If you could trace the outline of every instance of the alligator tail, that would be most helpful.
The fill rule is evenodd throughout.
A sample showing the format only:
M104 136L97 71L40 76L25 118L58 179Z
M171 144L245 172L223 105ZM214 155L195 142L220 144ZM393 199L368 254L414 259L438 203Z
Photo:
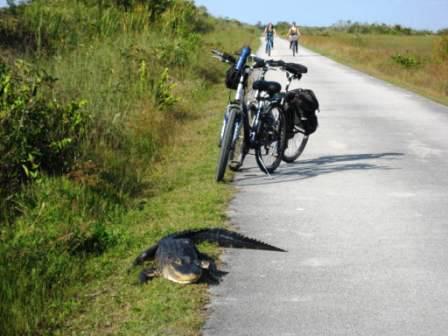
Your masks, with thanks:
M211 229L202 229L190 231L186 231L175 234L175 238L187 238L191 239L194 243L198 243L206 241L216 243L221 247L240 248L275 251L283 252L287 252L286 250L276 247L249 237L244 236L236 232L230 231L225 229L217 228L213 228Z

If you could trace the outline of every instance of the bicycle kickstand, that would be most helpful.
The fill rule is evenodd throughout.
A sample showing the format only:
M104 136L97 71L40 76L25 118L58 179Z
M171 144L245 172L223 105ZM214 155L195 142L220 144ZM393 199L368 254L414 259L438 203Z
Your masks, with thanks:
M264 169L265 173L268 177L272 178L272 176L267 169L265 165L263 160L261 158L261 162Z

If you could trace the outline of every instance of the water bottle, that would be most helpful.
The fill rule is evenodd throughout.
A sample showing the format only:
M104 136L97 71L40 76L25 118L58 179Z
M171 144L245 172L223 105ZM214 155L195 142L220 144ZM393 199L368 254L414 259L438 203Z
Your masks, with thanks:
M241 51L240 57L239 58L237 62L235 67L238 71L242 69L244 66L251 52L251 49L248 47L244 47Z

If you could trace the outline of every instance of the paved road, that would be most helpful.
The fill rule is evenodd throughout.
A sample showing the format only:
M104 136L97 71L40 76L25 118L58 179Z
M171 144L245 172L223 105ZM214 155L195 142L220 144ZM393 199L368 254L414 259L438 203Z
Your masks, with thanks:
M226 249L223 268L229 272L220 285L211 288L212 298L209 309L210 317L203 330L204 335L443 335L448 335L448 108L341 65L302 48L294 60L309 66L309 72L301 82L301 86L315 90L321 102L320 127L314 135L300 160L293 164L282 164L273 178L264 177L253 161L245 163L243 171L235 176L238 192L229 209L230 220L243 233L286 249L289 253L280 253ZM277 41L273 56L292 61L285 41ZM283 75L274 72L274 79L283 80Z

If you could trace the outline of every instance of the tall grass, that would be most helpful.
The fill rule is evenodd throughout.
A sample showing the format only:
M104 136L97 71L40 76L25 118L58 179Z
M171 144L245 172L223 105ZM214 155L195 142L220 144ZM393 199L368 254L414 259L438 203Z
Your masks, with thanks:
M200 326L204 287L185 291L172 288L173 298L167 302L164 298L165 287L156 286L151 302L140 296L141 290L121 273L133 255L148 243L173 230L208 225L223 225L223 202L229 197L224 187L213 184L213 163L209 160L213 153L220 113L225 97L216 83L222 80L223 67L209 57L209 48L214 46L233 51L256 38L253 30L237 23L222 24L183 0L143 2L129 1L130 6L123 6L124 2L88 1L36 1L17 8L15 14L5 12L16 24L6 27L10 36L20 37L3 46L13 58L22 57L57 78L49 95L63 104L83 100L82 112L89 121L73 162L55 175L39 171L38 177L23 184L21 190L11 195L17 218L8 217L0 225L0 335L67 334L66 329L77 335L81 332L105 334L130 325L135 332L143 330L137 311L129 312L121 293L127 293L143 310L145 306L152 312L164 307L158 315L152 317L151 327L162 331L173 326L182 335L182 328L196 330ZM114 316L110 327L101 323L103 316ZM173 309L180 301L185 302L185 312ZM114 292L103 296L104 285ZM162 312L172 310L176 312L172 317ZM26 46L30 38L35 43Z

